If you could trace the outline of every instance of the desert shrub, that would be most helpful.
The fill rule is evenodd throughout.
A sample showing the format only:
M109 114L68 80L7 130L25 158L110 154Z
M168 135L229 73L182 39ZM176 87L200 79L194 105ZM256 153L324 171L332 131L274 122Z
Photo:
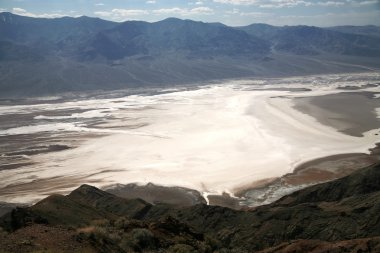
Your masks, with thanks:
M108 239L117 244L117 243L121 241L121 237L118 233L114 232L113 233L109 233L108 238Z
M137 244L138 244L137 241L133 240L134 239L129 236L123 236L119 244L117 245L125 252L135 252L136 248L138 251Z
M110 226L110 221L106 219L100 219L92 221L92 225L100 227L105 227Z
M147 226L144 222L137 220L131 220L125 217L122 217L118 219L113 223L114 228L116 228L120 230L124 230L125 231L130 230L133 228L146 228Z
M78 236L79 237L83 236L85 239L87 238L91 244L101 252L124 252L119 250L119 245L121 238L118 232L119 231L112 230L112 228L100 227L95 227L89 232L83 232L79 233L76 239L78 240ZM130 251L125 251L128 252L132 252Z
M56 253L54 251L45 249L46 250L37 250L30 252L33 253ZM0 253L2 252L1 250Z
M192 246L185 244L177 244L175 245L170 247L168 250L169 253L197 253L197 252Z
M221 248L223 249L220 249L214 252L215 253L230 253L231 251L225 248Z
M207 245L211 248L212 252L217 250L221 248L222 248L222 243L218 240L212 237L208 236L207 237L206 235L205 240L206 245Z
M142 248L149 248L154 247L155 243L155 241L153 233L147 229L141 228L137 228L139 229L133 229L131 232L133 238L137 241L139 246Z
M108 235L109 235L106 229L101 227L95 227L91 233L90 231L89 238L94 241L98 244L102 245L106 243L108 239Z
M119 247L124 250L128 252L128 250L132 249L136 251L140 251L144 249L154 249L156 245L156 241L154 236L152 232L147 229L141 228L136 228L138 229L133 229L130 233L126 234L124 234L119 244Z
M128 227L129 221L127 218L123 217L122 217L118 219L117 219L114 224L116 228L121 229L126 229Z
M243 249L231 249L223 248L221 249L220 249L216 251L213 252L215 253L249 253L249 252Z

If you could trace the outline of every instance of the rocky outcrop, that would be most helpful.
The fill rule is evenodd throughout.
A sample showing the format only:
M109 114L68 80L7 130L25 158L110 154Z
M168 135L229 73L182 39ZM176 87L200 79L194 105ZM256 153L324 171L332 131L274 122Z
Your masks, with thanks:
M239 211L217 206L208 206L203 204L187 207L181 207L165 204L153 205L139 199L128 200L87 185L82 186L67 196L53 195L28 208L20 208L1 218L0 225L11 233L4 235L0 247L6 249L15 241L8 240L21 231L34 226L44 226L74 229L75 239L93 247L94 252L238 252L343 252L377 252L379 248L380 224L380 163L361 170L341 179L307 188L286 196L271 204L248 211Z

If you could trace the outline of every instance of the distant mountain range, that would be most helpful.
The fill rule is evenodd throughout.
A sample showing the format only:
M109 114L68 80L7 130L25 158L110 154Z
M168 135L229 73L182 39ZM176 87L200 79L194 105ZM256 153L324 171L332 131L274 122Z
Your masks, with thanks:
M220 23L207 23L171 18L153 23L130 21L119 23L89 17L46 19L20 16L5 12L0 14L0 96L24 96L56 93L68 91L106 90L140 86L157 86L199 82L225 78L272 77L338 72L361 71L380 68L380 27L372 26L357 27L351 26L324 28L304 26L291 26L277 27L264 24L255 24L243 27L229 27Z

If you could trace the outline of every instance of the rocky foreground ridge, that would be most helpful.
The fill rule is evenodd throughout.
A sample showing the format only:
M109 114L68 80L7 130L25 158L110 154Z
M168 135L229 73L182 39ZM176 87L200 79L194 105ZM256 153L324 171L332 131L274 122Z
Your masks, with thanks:
M127 199L121 198L88 185L83 185L67 196L53 195L28 208L18 208L0 218L0 252L380 252L380 163L358 171L344 178L310 187L284 197L274 203L247 211L239 211L217 206L198 205L185 207L163 204L152 205L140 199Z

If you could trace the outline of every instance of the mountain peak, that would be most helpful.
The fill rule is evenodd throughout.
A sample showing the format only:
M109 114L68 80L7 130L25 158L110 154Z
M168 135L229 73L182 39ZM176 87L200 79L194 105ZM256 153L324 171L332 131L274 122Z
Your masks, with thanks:
M9 24L13 24L18 23L17 21L21 19L27 19L30 17L26 17L14 14L10 12L1 12L0 15L0 22L8 23Z
M160 22L181 22L185 21L185 20L178 18L174 17L171 17L167 18L157 22L157 23Z
M206 23L201 21L197 21L189 19L182 19L174 17L170 17L165 19L164 19L160 21L156 22L155 23L178 24L186 23L203 24L211 25L216 23Z
M70 198L77 199L81 199L84 197L86 197L88 199L103 197L108 195L106 192L102 191L97 188L96 187L85 184L83 184L83 185L76 189L68 195Z

